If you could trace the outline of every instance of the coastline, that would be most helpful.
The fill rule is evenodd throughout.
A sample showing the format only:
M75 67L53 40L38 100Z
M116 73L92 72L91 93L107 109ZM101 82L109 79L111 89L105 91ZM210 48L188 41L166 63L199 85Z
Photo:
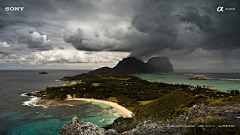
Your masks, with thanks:
M116 103L108 101L100 100L93 99L81 98L69 98L64 100L77 100L84 101L93 102L102 103L110 106L122 112L125 116L122 117L126 117L130 118L134 116L134 115L131 111L120 105Z
M134 116L134 115L131 111L120 105L114 102L101 100L94 99L82 98L72 98L70 95L67 99L59 101L55 99L43 99L40 97L38 97L32 96L32 99L29 101L27 101L23 102L23 105L30 106L43 106L41 107L46 108L50 106L59 106L66 105L71 106L79 104L86 102L93 102L105 104L121 112L122 116L122 117L126 118L130 118ZM20 96L28 96L24 94L23 94Z
M223 90L218 89L211 85L207 86L204 84L203 85L199 85L201 86L205 85L205 87L211 90L224 93L228 93L228 94L230 93ZM147 80L149 82L154 82L154 81L148 78L144 78L143 76L143 78L139 76L135 76L140 78L142 78L140 79ZM168 82L160 81L161 82L168 84L182 84L180 83ZM186 83L181 83L184 84L189 85L193 85L194 87L194 84ZM148 75L151 73L144 73L146 74L141 74L144 75ZM189 76L194 77L195 77L197 76L191 75ZM163 77L157 77L160 78L165 78ZM179 75L179 76L183 76L181 75L183 74ZM202 80L198 80L196 81L200 81ZM210 79L205 79L208 80ZM177 73L176 75L178 75ZM233 81L235 81L234 79Z
M226 93L230 94L228 92L222 91L211 86L207 86L208 89L220 92Z

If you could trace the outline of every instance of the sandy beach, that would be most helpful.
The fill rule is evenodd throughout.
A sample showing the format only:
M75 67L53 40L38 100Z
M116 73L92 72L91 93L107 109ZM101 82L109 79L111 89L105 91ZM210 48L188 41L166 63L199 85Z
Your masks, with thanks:
M124 114L127 115L125 116L130 118L135 115L131 112L131 111L120 105L119 105L116 103L108 101L100 100L93 99L81 98L69 98L65 100L77 100L86 101L93 102L102 103L110 106L120 111Z

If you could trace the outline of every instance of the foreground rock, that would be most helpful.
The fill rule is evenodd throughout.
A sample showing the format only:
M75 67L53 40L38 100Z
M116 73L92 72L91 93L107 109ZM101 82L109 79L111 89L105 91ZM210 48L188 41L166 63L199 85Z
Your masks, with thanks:
M118 135L118 134L115 130L111 129L106 131L105 130L104 128L101 128L94 124L89 122L83 122L81 121L79 122L77 117L73 117L72 122L69 123L64 125L60 131L60 135Z
M188 113L185 113L181 115L177 118L173 120L165 122L160 121L154 122L150 120L146 121L143 122L137 125L134 129L127 131L123 132L121 135L180 135L182 131L183 131L188 127L192 127L191 122L195 121L200 121L205 122L212 118L216 118L229 121L234 124L239 125L240 125L240 110L239 105L235 105L219 107L208 107L202 104L203 105L194 105L193 107L189 108ZM110 129L106 131L104 130L106 129L101 128L96 125L89 122L78 122L78 121L77 117L74 117L72 121L68 124L64 125L60 132L61 135L115 135L119 135L114 129ZM205 130L209 130L209 133L212 132L211 130L206 128Z

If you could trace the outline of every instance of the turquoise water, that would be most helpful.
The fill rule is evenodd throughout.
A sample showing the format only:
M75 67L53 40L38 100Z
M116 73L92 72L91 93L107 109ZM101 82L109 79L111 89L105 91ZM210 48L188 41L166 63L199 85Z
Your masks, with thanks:
M60 86L69 82L60 81L56 80L62 78L65 76L71 76L79 74L87 71L46 71L51 74L45 75L40 75L37 73L41 71L0 71L0 111L0 135L34 135L38 134L45 135L58 135L61 128L72 120L72 117L77 116L80 121L91 122L101 127L112 123L121 113L114 109L105 109L110 107L106 104L91 102L87 102L80 104L72 106L49 106L48 108L44 108L40 106L31 107L29 106L23 105L23 102L33 99L32 97L21 96L22 93L38 91L47 87Z
M16 112L1 112L0 115L1 120L4 120L6 125L11 126L8 130L1 128L2 133L11 134L31 135L40 134L53 134L58 135L60 130L63 126L71 121L72 117L77 116L80 121L91 122L101 127L112 123L116 119L119 114L118 110L113 109L107 110L110 106L100 103L90 102L86 102L75 106L51 106L45 109L41 107L31 107L25 106L25 112L24 110Z
M199 85L201 86L205 85L206 86L211 86L219 90L227 92L227 90L230 90L235 89L240 90L240 83L239 79L236 79L236 75L237 74L232 75L233 80L230 75L228 78L225 77L221 74L211 74L203 75L197 74L199 75L191 74L192 75L186 74L182 74L176 73L178 74L146 74L136 75L136 76L141 78L147 80L154 82L162 82L172 84L185 84L195 86ZM188 78L192 78L197 76L202 77L204 77L208 80L188 80ZM216 78L209 78L213 76ZM230 78L231 80L233 81L229 81ZM240 76L237 76L238 77L240 78ZM238 73L237 75L239 75ZM225 76L227 76L226 74ZM220 77L221 75L221 79Z
M16 124L18 125L12 127L9 132L8 134L19 134L23 135L36 134L54 134L58 135L59 131L62 127L64 125L70 122L71 122L72 117L76 116L78 117L80 121L89 122L96 124L101 127L112 123L115 118L117 117L111 114L118 113L116 110L110 110L106 111L103 109L106 107L110 107L104 104L98 103L84 103L74 107L70 106L64 106L53 108L58 110L63 109L62 111L57 113L52 111L53 107L47 108L50 110L41 110L41 112L36 112L29 115L29 113L19 113L11 115L11 117L7 120L11 120L13 123L15 119L16 120L20 120L29 121L29 122L22 124ZM103 108L100 106L106 106ZM51 115L48 114L50 113Z

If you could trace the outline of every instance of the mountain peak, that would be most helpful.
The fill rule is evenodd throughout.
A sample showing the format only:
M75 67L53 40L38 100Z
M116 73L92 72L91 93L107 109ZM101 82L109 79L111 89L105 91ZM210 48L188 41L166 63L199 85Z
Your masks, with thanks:
M148 60L147 64L151 65L154 69L153 68L153 72L172 72L174 71L172 65L169 60L168 57L164 56L160 57L153 57Z
M150 59L149 60L146 64L142 61L134 57L128 57L121 60L114 68L110 68L106 67L101 68L91 72L95 72L98 73L100 72L118 74L130 74L143 73L160 72L172 72L173 70L172 65L169 60L168 57L154 57Z
M129 58L125 58L116 65L113 69L115 71L119 73L126 74L144 73L148 73L149 71L148 72L147 67L148 65L142 61L139 60L134 57L127 57Z

